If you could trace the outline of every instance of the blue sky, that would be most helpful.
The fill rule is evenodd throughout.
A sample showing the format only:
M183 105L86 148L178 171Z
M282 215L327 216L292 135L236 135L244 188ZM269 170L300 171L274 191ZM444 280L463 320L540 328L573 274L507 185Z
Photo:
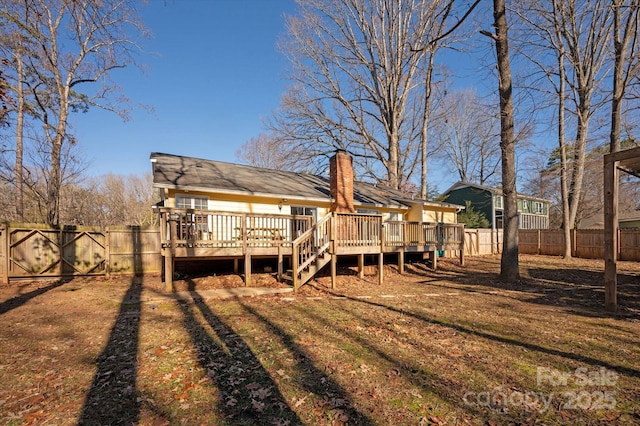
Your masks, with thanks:
M277 107L286 85L287 61L277 49L277 41L285 33L284 14L295 14L296 6L294 0L151 0L142 10L142 18L154 35L144 45L146 53L140 56L139 62L148 67L144 74L134 68L119 70L112 75L112 79L123 87L125 95L135 104L142 104L154 108L152 113L140 107L132 111L130 120L126 122L114 114L95 109L85 114L77 114L72 118L81 153L89 164L88 175L117 174L142 174L150 171L149 154L154 151L237 163L235 152L245 142L264 131L263 120ZM497 81L478 78L480 66L469 53L441 51L439 58L455 71L456 86L476 86L479 91L494 92ZM429 163L430 181L442 191L459 179L456 172L437 169L437 164ZM486 55L490 51L486 48L474 54Z
M116 115L95 109L85 114L74 115L72 123L80 145L80 151L90 164L89 175L144 173L150 171L149 153L156 151L234 162L236 150L246 141L263 131L262 119L277 107L285 86L286 59L277 51L276 41L284 32L284 14L295 11L294 0L151 0L142 10L142 17L154 36L145 42L145 53L138 61L149 66L144 74L134 68L117 71L111 78L123 87L125 95L135 104L143 104L154 108L153 113L141 108L132 109L130 120L126 122Z

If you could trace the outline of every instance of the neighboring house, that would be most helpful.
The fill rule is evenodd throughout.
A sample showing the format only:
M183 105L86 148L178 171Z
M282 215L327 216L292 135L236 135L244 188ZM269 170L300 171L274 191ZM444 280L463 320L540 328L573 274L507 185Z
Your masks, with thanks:
M620 230L621 229L640 228L640 211L633 212L619 213L618 221ZM582 219L578 225L578 229L604 229L604 213L599 213L592 216Z
M492 229L499 229L503 228L503 217L504 201L502 191L499 189L477 184L458 182L444 192L444 200L450 203L466 205L467 200L475 210L483 213L491 224ZM549 225L549 211L550 201L545 199L529 196L522 194L517 194L517 204L519 225L519 229L548 229Z
M175 259L216 258L234 259L234 269L238 269L238 260L244 259L245 283L250 284L251 257L278 257L278 277L283 276L283 260L289 259L292 267L294 288L302 284L330 261L335 262L338 255L357 255L361 272L365 254L378 254L381 263L384 253L397 253L401 266L405 252L428 253L435 267L436 251L455 250L463 256L464 227L457 224L457 213L464 207L454 204L417 200L401 192L373 184L354 181L351 156L339 150L330 160L330 177L275 170L161 153L152 153L153 187L159 190L161 200L156 207L160 215L162 254L165 260L165 281L171 283Z

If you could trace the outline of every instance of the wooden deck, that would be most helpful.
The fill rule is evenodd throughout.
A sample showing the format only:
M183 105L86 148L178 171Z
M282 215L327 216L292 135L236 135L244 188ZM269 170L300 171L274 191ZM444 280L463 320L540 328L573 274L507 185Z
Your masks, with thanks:
M161 251L165 261L165 282L171 288L175 260L229 258L237 260L244 259L245 285L251 285L251 258L257 257L278 257L278 277L285 277L283 269L284 259L287 258L292 266L292 274L289 278L296 289L309 279L327 263L332 262L332 276L335 276L337 255L358 255L360 260L366 254L378 254L381 267L384 253L397 253L401 272L404 266L404 252L429 253L435 265L437 251L446 250L460 251L460 259L463 263L464 226L459 224L442 224L399 221L383 222L381 215L331 213L314 224L309 216L240 214L203 210L160 208L161 228Z

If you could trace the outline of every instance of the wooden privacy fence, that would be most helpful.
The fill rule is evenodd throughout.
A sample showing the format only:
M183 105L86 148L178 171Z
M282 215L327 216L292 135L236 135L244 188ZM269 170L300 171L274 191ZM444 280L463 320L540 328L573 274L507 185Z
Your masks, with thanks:
M3 223L0 227L0 282L8 283L10 279L25 278L41 278L75 276L101 276L113 274L161 274L162 262L160 251L160 236L157 228L124 227L116 227L103 230L97 227L65 226L57 228L44 225Z
M521 230L519 235L520 245L520 252L528 254L559 255L564 254L564 235L562 230ZM604 259L604 230L571 230L571 251L573 257L600 259ZM640 229L619 229L618 234L618 243L617 251L619 260L640 261Z
M519 253L524 254L533 254L559 256L564 255L564 235L562 230L519 230ZM502 244L502 230L480 229L465 229L465 255L471 256L476 255L496 254L501 252ZM582 258L604 259L604 230L571 230L572 256ZM619 260L640 261L640 229L622 229L618 231L619 237L618 256Z

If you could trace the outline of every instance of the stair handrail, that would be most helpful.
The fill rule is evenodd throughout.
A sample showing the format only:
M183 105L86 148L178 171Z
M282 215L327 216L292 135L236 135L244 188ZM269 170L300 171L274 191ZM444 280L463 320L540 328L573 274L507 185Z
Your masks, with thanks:
M330 243L329 232L330 226L326 226L326 239L320 246L315 247L313 251L309 253L309 257L302 262L300 262L299 253L300 255L300 247L305 243L312 239L317 230L332 218L331 212L321 219L310 228L295 239L292 243L292 276L294 289L298 289L298 282L300 275L311 263L315 261L328 250Z

